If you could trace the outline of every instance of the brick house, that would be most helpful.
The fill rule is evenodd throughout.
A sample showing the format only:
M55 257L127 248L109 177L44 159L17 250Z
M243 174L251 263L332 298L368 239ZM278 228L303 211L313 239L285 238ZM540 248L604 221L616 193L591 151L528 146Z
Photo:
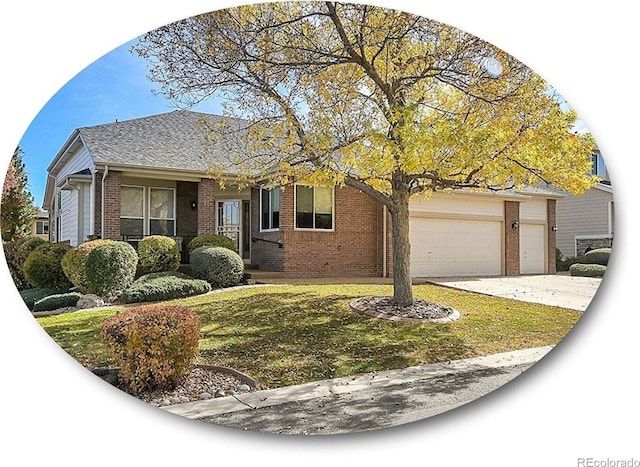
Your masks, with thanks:
M200 125L203 119L215 121L221 117L186 111L175 111L142 118L76 129L67 140L49 166L44 205L50 214L50 240L75 245L92 238L105 238L128 241L134 244L146 235L162 234L175 238L185 251L189 241L199 234L224 234L235 240L243 260L265 270L279 271L290 277L313 276L390 276L392 272L390 217L379 203L354 188L293 186L273 189L256 186L239 189L232 183L239 173L224 173L226 189L221 189L217 181L208 175L211 166L232 156L233 142L221 139L205 145ZM525 192L479 193L436 193L428 200L411 200L411 216L412 274L417 277L440 276L488 276L555 273L555 205L561 195L543 190L529 190Z

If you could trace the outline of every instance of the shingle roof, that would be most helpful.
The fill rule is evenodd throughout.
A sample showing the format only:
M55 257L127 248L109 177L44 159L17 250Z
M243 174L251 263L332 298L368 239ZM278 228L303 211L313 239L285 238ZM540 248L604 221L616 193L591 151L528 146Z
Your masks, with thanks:
M238 149L238 143L244 132L235 133L233 142L229 140L230 136L220 138L205 144L206 138L203 120L211 127L224 120L228 126L238 129L245 128L247 123L239 120L202 113L181 110L140 118L88 127L79 128L78 131L84 143L89 150L96 164L110 164L184 171L205 172L215 165L228 166Z

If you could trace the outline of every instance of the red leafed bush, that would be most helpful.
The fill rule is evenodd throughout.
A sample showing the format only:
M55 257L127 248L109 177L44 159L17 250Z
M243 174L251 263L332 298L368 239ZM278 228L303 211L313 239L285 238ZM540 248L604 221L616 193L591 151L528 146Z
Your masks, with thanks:
M135 395L148 391L171 388L177 386L197 355L201 323L199 317L188 307L158 305L135 307L113 316L103 323L100 335L103 344L119 362L121 376Z

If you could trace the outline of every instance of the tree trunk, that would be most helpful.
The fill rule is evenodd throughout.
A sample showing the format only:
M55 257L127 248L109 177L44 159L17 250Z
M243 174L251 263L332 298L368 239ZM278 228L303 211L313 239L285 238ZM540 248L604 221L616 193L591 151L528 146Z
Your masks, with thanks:
M393 257L393 269L394 301L396 305L403 306L409 306L414 303L410 265L410 256L411 248L409 234L409 190L396 188L394 191L394 206L390 211L392 223Z

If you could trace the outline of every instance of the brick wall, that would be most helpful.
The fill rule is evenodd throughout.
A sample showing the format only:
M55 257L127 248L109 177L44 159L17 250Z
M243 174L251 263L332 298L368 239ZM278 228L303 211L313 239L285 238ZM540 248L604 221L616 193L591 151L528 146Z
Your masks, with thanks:
M335 198L334 231L307 231L294 229L294 187L287 187L281 197L281 224L284 246L284 272L290 277L333 276L378 276L382 274L381 257L381 243L379 226L382 222L382 208L373 199L357 190L349 187L335 189L334 194Z
M513 222L519 222L519 202L513 201L504 201L504 213L505 257L505 276L512 276L520 274L520 234L519 229L512 229Z
M178 181L176 185L176 220L177 218L176 233L177 236L194 237L198 235L198 206L195 210L191 208L191 203L198 200L198 183Z
M215 218L216 214L215 203L215 190L216 182L212 179L202 179L198 184L198 198L197 221L197 235L210 234L215 234Z
M121 172L115 171L109 171L105 180L104 195L104 207L105 211L104 220L105 224L104 233L104 239L121 240L120 220L121 204L121 182L122 176Z

